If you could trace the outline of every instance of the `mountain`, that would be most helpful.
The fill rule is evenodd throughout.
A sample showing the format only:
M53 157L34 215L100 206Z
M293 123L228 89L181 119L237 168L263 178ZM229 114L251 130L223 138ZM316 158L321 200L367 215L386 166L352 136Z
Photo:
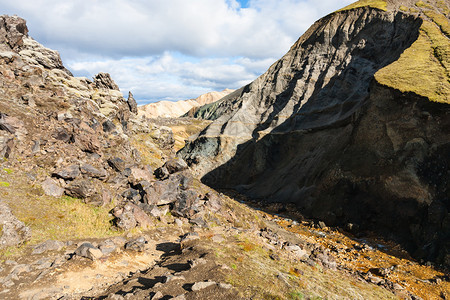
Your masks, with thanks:
M159 117L168 118L174 118L179 117L185 114L194 108L207 104L212 103L224 97L234 90L226 89L220 92L215 91L204 94L194 99L184 100L174 102L170 101L161 101L144 105L139 107L139 115L143 115L149 118L155 118Z
M177 154L186 160L202 181L216 188L237 190L248 197L269 202L292 203L296 210L307 216L323 220L328 224L380 233L393 240L399 241L418 258L450 264L450 100L450 48L449 1L369 1L358 1L317 21L291 48L288 53L275 63L260 77L214 104L199 108L195 116L215 121Z

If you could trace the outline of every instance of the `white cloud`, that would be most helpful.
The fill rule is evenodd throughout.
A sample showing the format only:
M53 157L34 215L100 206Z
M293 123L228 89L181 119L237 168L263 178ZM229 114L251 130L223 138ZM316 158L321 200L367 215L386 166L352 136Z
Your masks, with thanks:
M214 90L221 90L225 88L237 88L250 82L266 69L272 60L259 61L244 59L210 58L192 60L186 57L167 52L158 57L152 56L148 57L112 59L95 62L88 61L84 62L77 61L67 66L77 75L87 74L91 77L100 70L108 70L125 94L130 90L140 101L175 100L194 98L201 94ZM243 59L247 61L242 63Z
M2 0L2 11L11 14L17 14L27 19L31 36L47 46L60 51L64 62L78 74L92 75L101 71L110 72L123 90L134 85L146 99L157 99L166 97L173 98L185 98L194 92L219 88L228 83L230 88L253 79L278 58L282 56L306 29L318 18L352 2L352 0L325 0L321 1L305 0L250 0L247 8L241 8L236 0L96 0L92 1L80 0Z

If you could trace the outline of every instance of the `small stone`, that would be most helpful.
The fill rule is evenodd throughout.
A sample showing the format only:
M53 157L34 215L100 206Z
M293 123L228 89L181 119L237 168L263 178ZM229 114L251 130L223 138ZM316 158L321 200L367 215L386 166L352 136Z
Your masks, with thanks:
M196 258L198 259L189 260L188 262L191 268L193 268L199 265L206 264L206 259L202 258Z
M31 271L31 267L28 265L24 264L20 264L16 266L15 266L10 273L12 275L17 275L17 276L23 273L27 273Z
M87 164L83 164L80 169L82 174L86 174L88 176L94 178L104 179L107 177L107 173L105 169L102 168L98 169L91 165Z
M177 217L174 221L175 223L178 227L182 227L183 226L183 222L178 218Z
M219 287L225 289L231 289L233 286L230 284L223 283L219 283Z
M180 240L181 243L193 240L199 239L199 234L196 232L189 232L191 233L187 233L182 236Z
M165 296L159 291L157 292L152 296L151 300L159 300Z
M143 237L139 237L137 238L132 240L125 244L125 249L127 250L131 250L135 251L142 252L146 250L148 246L148 241Z
M33 251L32 252L33 255L40 254L41 254L47 251L60 251L65 245L64 243L60 241L48 240L44 242L35 246Z
M72 165L63 169L53 173L54 176L67 180L72 180L79 176L80 174L80 168L76 165Z
M116 129L116 127L114 123L110 120L109 119L107 120L102 123L103 131L107 133L112 131Z
M117 172L123 172L125 169L125 162L120 158L116 157L108 160L108 164Z
M186 300L186 298L184 294L180 295L179 295L171 299L174 300Z
M106 240L101 243L100 242L99 249L102 251L103 255L107 255L113 253L117 248L116 244L111 240Z
M216 282L212 281L208 281L204 282L198 282L194 283L194 284L191 289L193 290L191 291L199 291L203 289L207 288L211 286L216 285Z
M123 300L124 298L123 296L116 294L109 294L107 298L105 299L112 300Z
M64 191L64 189L59 186L54 180L49 177L47 177L41 184L43 190L46 195L56 197L60 197L63 195Z
M53 264L54 260L53 258L43 258L34 262L33 263L35 269L39 270L46 269L50 268Z
M75 255L76 255L88 258L92 260L94 260L98 259L103 256L103 255L102 251L90 243L84 243L78 247L75 251Z

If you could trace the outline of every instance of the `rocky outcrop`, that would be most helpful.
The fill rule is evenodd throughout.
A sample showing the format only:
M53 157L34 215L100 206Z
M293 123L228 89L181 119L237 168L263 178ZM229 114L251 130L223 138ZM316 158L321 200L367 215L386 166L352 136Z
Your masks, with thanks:
M450 104L432 102L426 96L399 87L396 82L381 84L377 79L387 77L374 75L404 57L404 53L417 42L423 31L422 23L431 21L418 12L424 7L401 8L399 3L388 0L387 11L363 6L336 12L316 22L292 47L289 52L258 79L215 103L200 109L202 117L216 120L195 139L191 140L179 153L205 182L215 187L236 189L250 197L271 201L295 203L298 210L306 215L324 220L331 225L359 224L360 228L380 232L391 238L399 240L419 257L449 263L450 179L448 172L450 147ZM430 9L441 14L443 8L435 3ZM447 0L444 6L450 7Z
M154 125L146 119L136 115L138 106L130 92L128 100L124 99L117 85L108 73L100 73L92 79L74 77L63 65L58 53L39 44L29 36L25 21L18 17L0 16L0 74L0 156L3 168L14 169L14 173L21 174L12 185L32 189L35 185L46 196L54 197L69 196L81 199L87 203L99 206L108 205L113 201L122 206L129 200L125 192L143 180L152 180L153 176L151 170L163 164L166 157L173 153L173 134L170 128ZM10 193L9 201L14 202L15 193Z
M224 97L234 90L226 89L220 92L215 92L217 91L207 93L200 96L195 99L185 100L173 102L169 101L163 101L152 103L145 105L139 107L139 114L147 117L148 118L155 118L159 117L170 118L174 118L179 117L185 114L193 115L196 108L206 104L212 103Z
M21 244L27 241L31 238L31 230L22 222L15 217L12 212L10 208L4 203L0 200L0 249L12 246L16 246Z

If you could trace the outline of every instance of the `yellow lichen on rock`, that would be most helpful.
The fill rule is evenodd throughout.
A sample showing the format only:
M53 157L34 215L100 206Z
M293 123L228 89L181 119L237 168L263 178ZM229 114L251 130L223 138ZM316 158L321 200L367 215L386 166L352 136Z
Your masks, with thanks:
M392 87L403 92L413 92L419 95L426 97L435 102L450 103L450 41L442 32L436 24L425 20L420 29L420 33L418 39L413 43L411 47L404 51L398 60L384 68L378 71L375 75L375 79L381 84Z
M343 8L337 11L339 12L357 8L369 6L368 7L376 8L382 10L387 11L387 2L384 0L360 0Z

